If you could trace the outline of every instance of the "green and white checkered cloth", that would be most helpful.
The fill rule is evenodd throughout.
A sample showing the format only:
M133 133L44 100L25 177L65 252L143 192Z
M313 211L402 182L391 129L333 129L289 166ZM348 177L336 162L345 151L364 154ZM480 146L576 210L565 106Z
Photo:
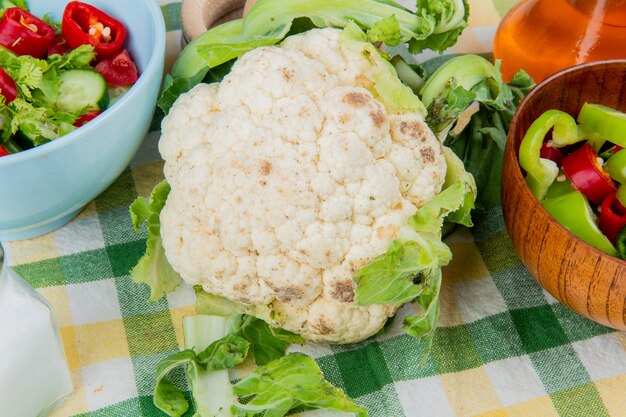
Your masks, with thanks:
M577 316L544 292L520 264L507 237L499 208L477 218L473 230L461 229L447 239L455 258L444 271L441 320L426 366L419 366L425 346L403 334L399 317L386 334L362 343L343 346L308 344L293 348L315 357L327 378L368 409L373 417L520 416L570 416L575 417L626 416L626 335ZM133 233L127 206L139 195L146 196L162 176L162 164L153 163L129 169L71 223L50 235L9 245L9 257L17 272L51 302L57 312L63 340L76 391L53 416L151 417L164 416L152 403L156 364L182 347L182 316L194 314L192 289L185 285L156 303L148 303L149 289L131 282L129 271L145 250L145 231ZM503 0L472 1L473 9L471 27L455 51L487 52L500 15L511 3ZM176 56L180 33L180 3L163 4L169 35L170 61ZM305 417L318 417L334 415L324 411L305 412ZM235 371L234 379L250 371L250 363ZM186 386L181 371L176 378L178 385ZM404 306L401 315L410 312L411 306Z

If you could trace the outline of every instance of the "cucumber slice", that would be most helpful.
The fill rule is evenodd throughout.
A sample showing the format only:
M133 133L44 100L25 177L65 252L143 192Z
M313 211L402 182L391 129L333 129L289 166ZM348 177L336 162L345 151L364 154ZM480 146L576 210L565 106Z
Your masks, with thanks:
M95 110L105 110L109 103L109 97L107 85L103 76L98 72L86 69L74 69L65 71L60 74L60 85L56 105L60 111L73 112L77 112L84 109Z

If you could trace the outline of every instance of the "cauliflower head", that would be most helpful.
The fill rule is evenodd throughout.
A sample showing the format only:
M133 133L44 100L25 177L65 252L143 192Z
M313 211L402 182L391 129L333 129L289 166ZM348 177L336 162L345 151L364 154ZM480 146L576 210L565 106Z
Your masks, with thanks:
M179 98L163 122L159 149L165 161L165 176L172 189L160 216L163 245L168 261L186 282L203 287L208 292L248 306L267 306L263 318L271 324L300 334L308 340L344 343L359 341L377 333L401 305L395 304L356 306L354 273L380 254L405 230L409 217L441 191L447 172L442 146L425 123L421 112L401 110L379 96L374 83L381 60L372 59L371 52L344 41L339 29L317 29L287 38L281 45L254 49L239 58L221 83L200 84Z

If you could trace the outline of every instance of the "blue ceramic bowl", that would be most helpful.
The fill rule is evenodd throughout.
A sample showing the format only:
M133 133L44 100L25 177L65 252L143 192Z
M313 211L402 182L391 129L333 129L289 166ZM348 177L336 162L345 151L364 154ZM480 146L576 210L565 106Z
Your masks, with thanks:
M149 128L163 75L166 31L162 14L156 0L84 0L116 18L125 24L128 33L126 44L140 71L140 78L125 95L96 119L71 133L54 141L33 149L0 158L0 240L14 240L35 237L62 226L78 214L81 209L109 186L127 166L137 151ZM33 13L40 17L49 12L56 21L60 21L67 0L29 0L29 5Z

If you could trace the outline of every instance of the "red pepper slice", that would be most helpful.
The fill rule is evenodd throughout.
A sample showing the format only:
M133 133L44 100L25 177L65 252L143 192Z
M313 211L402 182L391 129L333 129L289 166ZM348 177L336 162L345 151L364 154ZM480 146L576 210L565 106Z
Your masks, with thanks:
M0 157L6 156L10 155L10 154L3 145L0 144Z
M540 151L540 157L546 159L552 160L554 162L560 167L563 159L563 155L561 151L556 147L548 145L548 143L544 142Z
M599 226L602 232L615 244L617 236L626 225L626 208L619 201L615 193L612 193L605 198L601 206Z
M47 23L23 9L17 7L13 7L6 10L5 14L0 21L0 44L14 53L18 55L30 55L36 58L44 58L55 37L55 29Z
M590 145L586 144L564 158L562 163L564 172L568 176L575 188L593 202L600 205L606 196L617 191L617 187L615 183L599 164L597 154Z
M53 44L49 48L47 52L47 56L56 55L54 54L62 55L72 49L71 48L65 39L62 35L57 35L54 39Z
M128 85L133 84L138 80L139 76L137 68L127 50L125 49L111 59L103 60L95 66L94 70L102 74L106 81L111 84L118 85Z
M17 98L17 89L16 85L14 81L11 77L4 69L0 67L0 95L4 96L5 100L4 103L9 104Z
M126 34L126 30L123 24L99 9L93 6L77 1L71 1L67 5L64 11L62 22L62 33L70 46L74 48L84 44L90 44L94 46L98 59L110 58L122 49Z
M104 111L100 110L90 110L81 116L75 121L73 125L77 127L80 127L84 125L98 116Z

